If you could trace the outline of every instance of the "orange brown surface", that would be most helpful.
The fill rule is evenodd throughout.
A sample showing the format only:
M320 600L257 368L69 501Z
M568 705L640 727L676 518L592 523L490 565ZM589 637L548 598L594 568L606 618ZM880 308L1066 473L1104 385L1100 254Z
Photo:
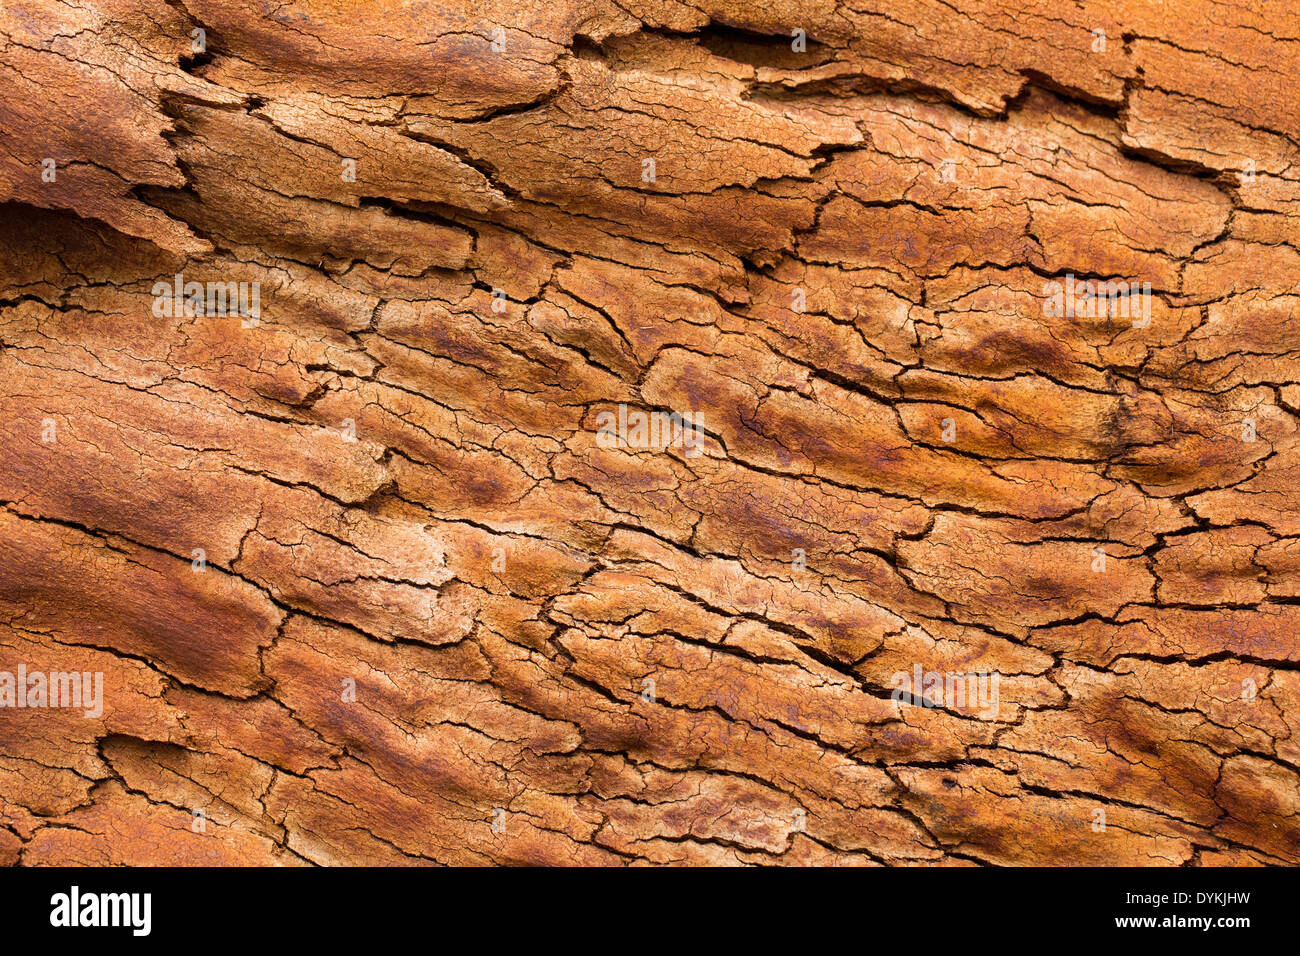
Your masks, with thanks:
M1300 12L1279 0L977 0L611 0L396 2L192 0L13 0L0 9L0 668L103 673L103 711L0 708L0 861L27 864L460 864L1271 865L1300 863L1300 90ZM1149 323L1045 309L1049 282L1149 282ZM156 314L156 282L258 283L261 316ZM699 414L699 446L607 446L598 422L618 409ZM895 691L916 671L999 676L992 712Z

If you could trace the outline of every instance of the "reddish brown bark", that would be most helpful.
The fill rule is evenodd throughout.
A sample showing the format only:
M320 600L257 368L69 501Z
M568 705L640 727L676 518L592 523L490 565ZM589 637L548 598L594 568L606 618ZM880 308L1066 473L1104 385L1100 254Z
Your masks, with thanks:
M0 706L0 858L12 863L1300 864L1300 358L1293 316L1300 293L1299 16L1279 4L886 0L461 2L249 4L238 0L16 0L0 13L0 671L102 673L102 709ZM160 309L176 274L185 282L258 284L260 317ZM627 412L698 413L699 431L658 446L600 434ZM926 693L925 676L998 679L992 706ZM1133 292L1093 309L1052 290L1099 280Z

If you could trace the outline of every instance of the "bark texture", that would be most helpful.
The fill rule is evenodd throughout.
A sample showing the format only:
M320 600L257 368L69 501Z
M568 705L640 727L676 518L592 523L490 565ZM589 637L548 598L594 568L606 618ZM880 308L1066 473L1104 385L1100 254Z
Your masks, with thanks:
M0 707L0 860L30 864L1300 864L1300 332L1300 14L1283 0L694 0L363 0L8 0L0 25L0 670L103 673L102 714L69 707ZM261 317L159 311L156 283L258 283ZM601 439L622 412L699 413L698 443ZM1097 311L1052 308L1050 282L1149 282L1148 324L1136 295ZM997 675L995 708L915 685L916 675Z

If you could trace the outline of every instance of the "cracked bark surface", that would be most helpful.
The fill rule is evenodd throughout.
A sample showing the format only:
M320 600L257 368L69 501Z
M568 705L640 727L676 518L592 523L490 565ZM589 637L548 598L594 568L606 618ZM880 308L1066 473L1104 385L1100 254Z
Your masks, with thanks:
M0 13L0 667L104 673L103 712L0 708L0 860L26 864L988 864L1294 865L1300 862L1300 339L1291 318L1300 299L1300 14L1277 2L997 0L567 0L418 4L212 0L16 0ZM597 418L616 407L702 413L704 454L600 444ZM1044 314L1045 283L1065 277L1151 283L1151 321ZM178 273L197 282L259 282L263 316L154 316L154 284ZM914 670L1000 675L996 714L892 693Z

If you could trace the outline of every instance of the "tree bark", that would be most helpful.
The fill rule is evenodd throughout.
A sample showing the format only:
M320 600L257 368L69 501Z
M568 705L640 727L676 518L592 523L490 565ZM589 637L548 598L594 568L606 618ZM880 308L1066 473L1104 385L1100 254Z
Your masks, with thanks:
M249 3L245 0L15 0L0 15L0 860L28 864L1300 864L1300 344L1293 318L1300 293L1300 14L1284 5L1010 0L617 0ZM80 703L32 695L35 672L84 676Z

